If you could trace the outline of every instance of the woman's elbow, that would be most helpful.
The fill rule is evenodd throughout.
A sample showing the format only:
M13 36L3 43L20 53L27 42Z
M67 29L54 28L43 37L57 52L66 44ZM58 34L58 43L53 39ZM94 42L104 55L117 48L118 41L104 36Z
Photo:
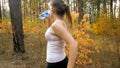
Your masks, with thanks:
M75 45L73 46L77 49L75 50L78 50L78 45L77 41L75 41Z
M77 41L72 41L74 42L70 45L76 50L78 50L78 45Z

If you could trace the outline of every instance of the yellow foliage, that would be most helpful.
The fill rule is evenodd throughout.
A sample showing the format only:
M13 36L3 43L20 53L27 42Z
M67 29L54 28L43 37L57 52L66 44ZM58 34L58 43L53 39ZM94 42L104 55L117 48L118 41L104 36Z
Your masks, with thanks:
M86 23L88 15L89 14L84 14L83 18L83 22L84 20Z
M78 18L79 14L80 13L72 12L71 15L73 20L76 20Z
M0 33L12 33L12 27L10 22L2 22L4 23L0 23Z
M85 36L86 39L90 38L90 36L91 35L87 34Z
M99 34L104 35L102 34L107 35L114 36L115 34L120 35L120 26L119 28L120 24L120 22L119 24L120 19L111 18L108 16L106 15L108 14L103 14L98 18L97 18L94 24L93 24L91 29L90 30L95 34Z
M93 50L87 49L90 47L89 44L95 42L89 37L91 36L87 33L85 32L91 28L91 25L88 21L87 23L87 19L85 18L87 18L87 14L85 14L81 23L79 24L74 24L74 28L73 35L76 39L76 40L78 43L79 49L77 61L76 63L82 65L86 65L91 63L94 61L87 55L95 52L91 51Z
M23 29L25 33L38 33L39 32L39 28L36 24L24 23L23 25Z
M26 22L27 23L23 23L23 27L24 33L38 33L40 30L45 31L45 27L47 25L43 24L42 23L42 27L44 27L44 28L40 28L38 25L38 24ZM0 33L10 33L11 35L12 31L12 27L11 22L5 22L7 23L4 22L2 23L0 23Z
M87 22L82 25L88 30L90 30L91 26L92 25L88 22Z
M91 59L90 58L88 62L89 64L93 63L93 60Z

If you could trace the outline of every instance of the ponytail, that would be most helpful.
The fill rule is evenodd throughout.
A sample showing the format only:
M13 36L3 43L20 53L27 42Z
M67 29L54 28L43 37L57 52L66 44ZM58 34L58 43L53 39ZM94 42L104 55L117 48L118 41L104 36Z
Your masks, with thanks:
M68 23L70 23L70 27L72 27L72 19L69 6L67 5L66 4L65 10L66 16L68 20Z

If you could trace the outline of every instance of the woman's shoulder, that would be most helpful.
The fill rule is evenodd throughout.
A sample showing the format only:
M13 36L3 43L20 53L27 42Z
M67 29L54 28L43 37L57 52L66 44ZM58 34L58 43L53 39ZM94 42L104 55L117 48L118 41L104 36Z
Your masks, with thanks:
M56 21L50 26L53 27L59 28L62 27L60 28L64 27L62 28L66 27L66 23L63 21Z
M62 25L63 24L57 23L53 23L51 26L51 28L60 28Z

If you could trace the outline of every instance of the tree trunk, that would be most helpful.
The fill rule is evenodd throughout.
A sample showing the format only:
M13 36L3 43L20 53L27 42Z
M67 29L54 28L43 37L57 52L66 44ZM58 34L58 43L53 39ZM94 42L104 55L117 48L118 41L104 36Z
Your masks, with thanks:
M89 21L91 24L93 20L92 19L92 9L93 8L89 7Z
M120 0L119 1L119 19L120 17Z
M113 0L110 0L110 12L112 16L113 14Z
M103 0L103 13L106 14L107 12L106 1L107 0Z
M70 4L69 0L67 0L67 4ZM71 6L70 7L72 10Z
M26 4L26 0L22 0L23 4L23 20L27 19L26 18L26 8L27 10L26 6L27 2Z
M13 36L14 50L15 53L25 53L24 42L23 28L22 20L22 16L21 5L21 0L9 0L10 13L12 26Z
M4 0L2 0L2 7L1 5L2 9L2 20L4 20L5 13L4 4Z
M83 9L83 0L77 0L78 2L78 10L79 14L78 23L79 21L79 24L82 19L84 14Z
M117 2L116 0L112 1L114 2L113 13L113 15L116 19L116 14Z
M100 16L100 0L97 0L97 15Z
M76 1L72 1L74 2L74 10L72 10L77 12L76 7Z
M67 0L68 5L69 4L69 0Z
M1 6L1 0L0 1L0 24L2 21L2 17Z

